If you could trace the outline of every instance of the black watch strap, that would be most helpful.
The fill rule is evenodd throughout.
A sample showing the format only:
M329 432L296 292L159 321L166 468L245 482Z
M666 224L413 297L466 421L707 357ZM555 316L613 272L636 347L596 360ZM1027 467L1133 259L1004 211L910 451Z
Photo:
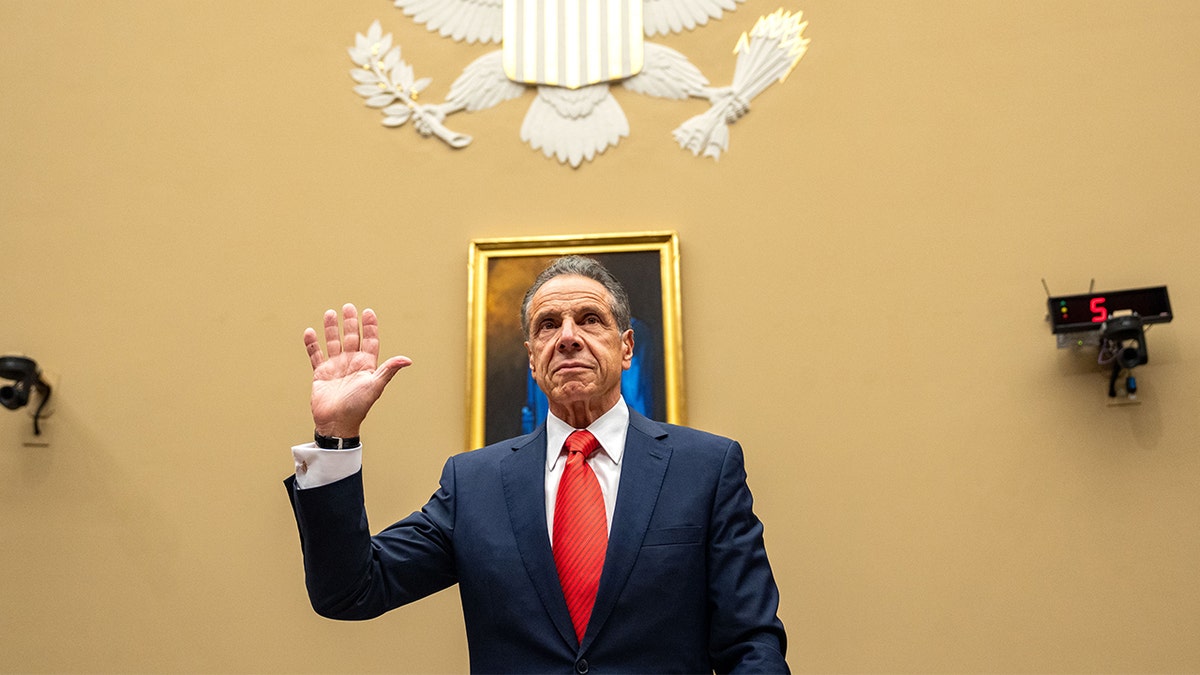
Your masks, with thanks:
M338 450L355 448L361 445L359 436L345 438L332 436L324 436L314 432L314 439L318 448L325 449L333 449Z

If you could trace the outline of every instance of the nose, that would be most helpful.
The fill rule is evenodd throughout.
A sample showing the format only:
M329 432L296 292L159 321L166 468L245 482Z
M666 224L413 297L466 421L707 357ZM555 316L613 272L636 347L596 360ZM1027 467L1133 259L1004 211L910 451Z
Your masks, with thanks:
M577 328L572 319L566 318L561 326L558 338L557 349L561 352L577 350L581 347L576 331Z

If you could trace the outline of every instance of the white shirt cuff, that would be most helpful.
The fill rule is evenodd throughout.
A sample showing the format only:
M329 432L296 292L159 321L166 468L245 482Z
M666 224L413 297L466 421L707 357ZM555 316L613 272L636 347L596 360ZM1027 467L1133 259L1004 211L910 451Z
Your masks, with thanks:
M296 488L301 489L314 488L336 482L357 473L362 468L362 446L339 450L318 448L314 442L292 447L292 454L295 462Z

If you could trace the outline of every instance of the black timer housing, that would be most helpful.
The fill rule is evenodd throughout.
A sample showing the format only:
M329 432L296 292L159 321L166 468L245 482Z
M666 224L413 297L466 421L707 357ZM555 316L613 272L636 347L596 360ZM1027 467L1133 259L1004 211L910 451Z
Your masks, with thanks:
M1053 334L1099 331L1111 315L1130 311L1139 316L1144 324L1162 323L1171 321L1173 317L1166 285L1144 288L1063 296L1053 296L1048 299L1049 320Z

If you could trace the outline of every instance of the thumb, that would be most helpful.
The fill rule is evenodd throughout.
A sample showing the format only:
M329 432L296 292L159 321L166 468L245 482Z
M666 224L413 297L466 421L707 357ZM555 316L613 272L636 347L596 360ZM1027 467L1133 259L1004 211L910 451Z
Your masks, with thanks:
M376 378L381 379L385 385L402 369L413 364L412 360L404 356L397 356L388 359L378 367L374 374Z

